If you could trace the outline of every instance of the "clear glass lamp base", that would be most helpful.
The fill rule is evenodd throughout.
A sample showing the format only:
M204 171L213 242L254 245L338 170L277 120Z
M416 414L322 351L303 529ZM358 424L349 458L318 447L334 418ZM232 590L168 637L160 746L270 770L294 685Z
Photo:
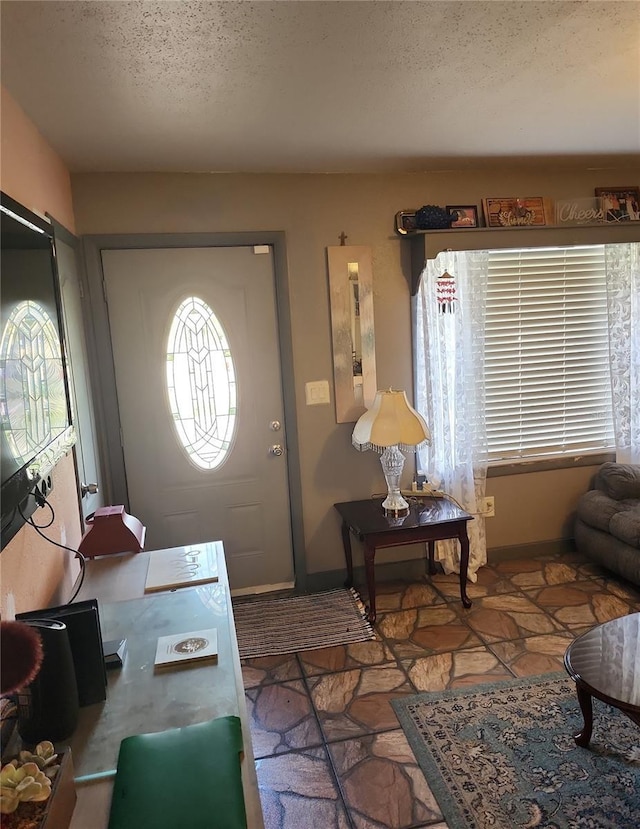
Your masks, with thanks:
M396 445L386 448L382 454L380 459L388 489L388 494L382 504L386 514L396 516L408 515L409 509L409 504L400 493L400 479L405 461L405 457Z

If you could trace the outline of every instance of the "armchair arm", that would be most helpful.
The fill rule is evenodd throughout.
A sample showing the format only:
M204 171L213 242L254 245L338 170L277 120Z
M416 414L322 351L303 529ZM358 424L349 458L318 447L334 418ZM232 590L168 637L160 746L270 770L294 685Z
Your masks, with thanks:
M602 465L595 478L595 488L603 492L611 498L616 500L635 499L640 499L640 465L624 464L609 462Z

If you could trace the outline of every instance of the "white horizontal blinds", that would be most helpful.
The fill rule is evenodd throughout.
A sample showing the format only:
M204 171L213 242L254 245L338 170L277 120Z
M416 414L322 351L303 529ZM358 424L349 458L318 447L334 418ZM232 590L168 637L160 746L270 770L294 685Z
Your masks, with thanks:
M576 246L572 247L490 251L489 262L485 351L488 449L491 463L602 451L614 445L608 344L604 246Z

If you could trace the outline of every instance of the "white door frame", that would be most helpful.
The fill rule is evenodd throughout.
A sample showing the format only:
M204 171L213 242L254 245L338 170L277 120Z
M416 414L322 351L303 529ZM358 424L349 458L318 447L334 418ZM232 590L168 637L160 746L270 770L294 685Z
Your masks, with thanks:
M101 255L103 250L117 249L215 247L270 245L273 250L275 289L284 409L287 428L287 450L285 454L290 495L292 542L296 588L303 591L306 586L306 566L302 512L300 464L293 366L293 352L285 233L281 230L231 233L200 233L89 235L82 237L85 267L88 326L93 341L89 348L91 369L100 379L95 402L99 433L104 443L103 456L105 460L104 476L108 483L110 503L129 505L124 458L120 433L120 420Z

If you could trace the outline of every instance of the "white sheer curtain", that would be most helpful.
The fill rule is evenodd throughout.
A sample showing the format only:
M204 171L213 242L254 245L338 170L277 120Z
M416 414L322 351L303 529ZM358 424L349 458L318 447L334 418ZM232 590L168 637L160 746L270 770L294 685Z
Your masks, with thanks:
M611 370L614 428L616 445L616 460L621 463L640 464L640 245L636 243L609 245L605 246L605 261L607 284L607 299L609 322L609 343Z
M469 578L476 582L478 568L486 563L486 539L484 518L479 517L480 503L485 494L487 464L484 381L484 336L488 259L488 252L446 252L429 261L422 275L419 292L414 301L414 359L416 408L426 419L432 433L432 445L419 453L418 468L425 473L430 481L453 496L467 511L477 516L468 526L470 542ZM459 572L459 545L454 540L436 544L436 555L447 573Z

